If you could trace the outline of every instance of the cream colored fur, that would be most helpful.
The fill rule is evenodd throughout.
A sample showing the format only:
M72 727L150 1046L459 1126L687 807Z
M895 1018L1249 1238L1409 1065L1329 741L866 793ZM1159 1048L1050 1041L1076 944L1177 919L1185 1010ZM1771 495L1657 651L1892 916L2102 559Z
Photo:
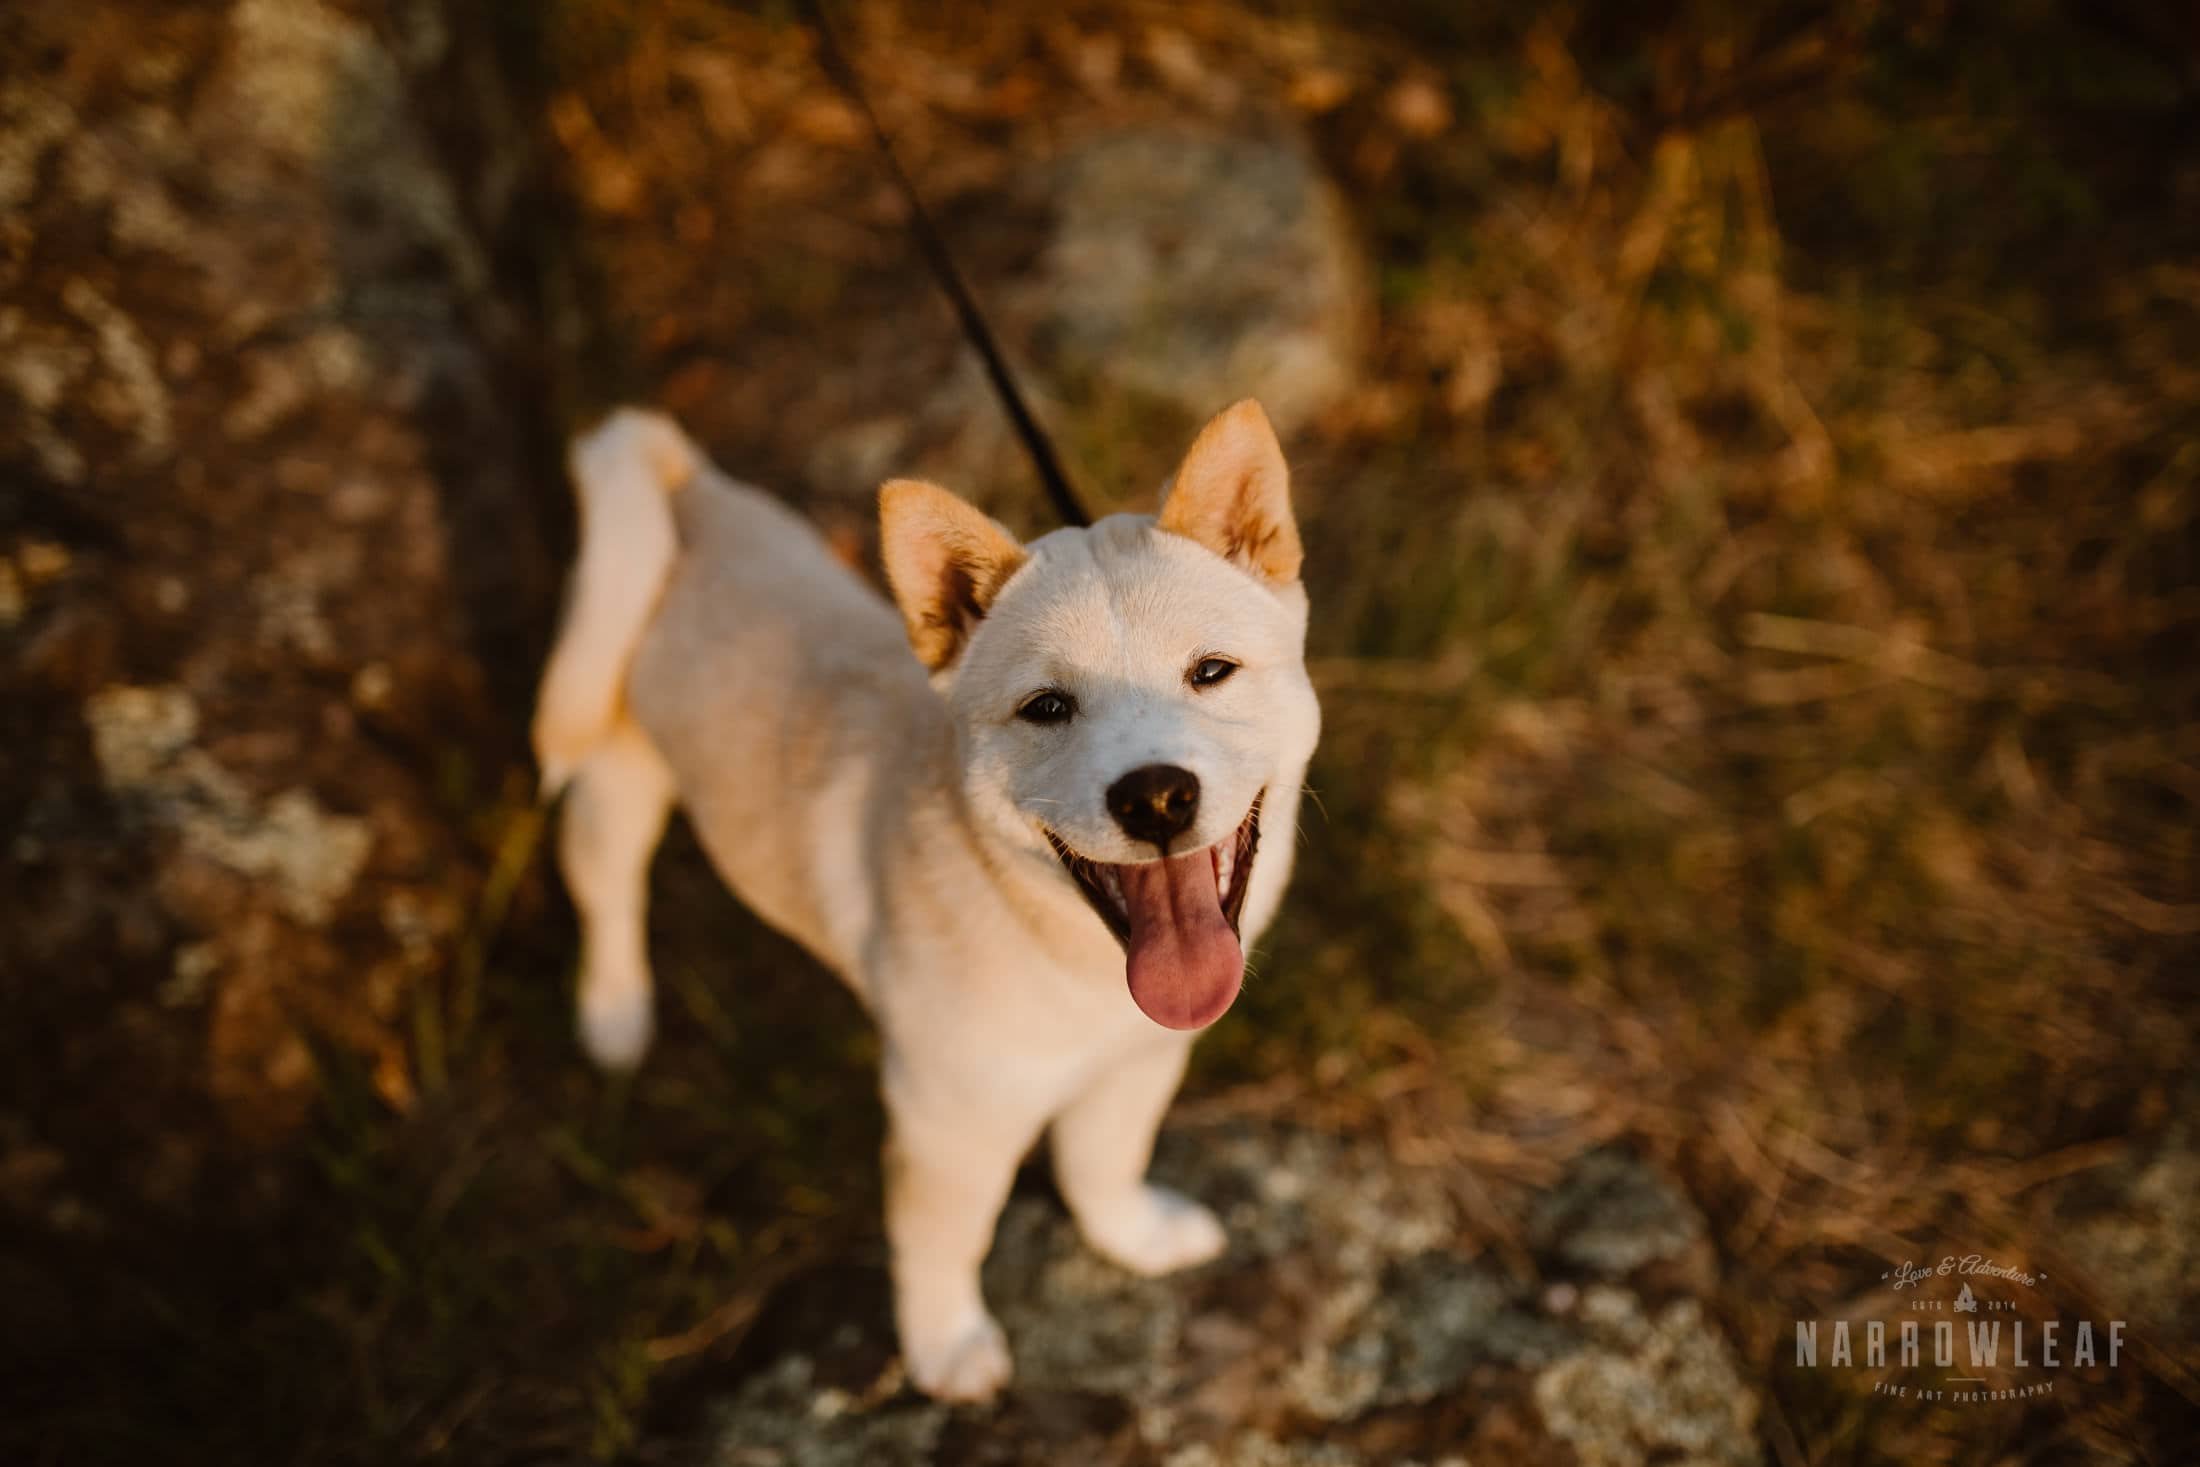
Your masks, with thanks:
M1302 658L1307 613L1282 458L1260 408L1245 402L1214 420L1185 461L1161 517L1117 516L1025 544L932 485L896 484L883 493L882 545L902 615L833 558L809 526L767 496L724 478L662 417L625 409L578 443L572 457L584 527L568 616L545 676L534 733L547 787L569 786L559 853L585 929L579 1025L586 1048L607 1067L637 1064L651 1034L644 918L648 862L675 798L732 890L846 980L879 1023L889 1134L885 1163L896 1316L911 1380L930 1394L963 1400L992 1395L1011 1373L1006 1345L980 1294L978 1271L1017 1164L1050 1127L1057 1181L1084 1234L1099 1251L1138 1273L1160 1273L1213 1258L1225 1237L1207 1209L1143 1181L1154 1133L1183 1072L1191 1038L1147 1020L1126 993L1124 951L1075 888L1040 826L1098 862L1151 860L1107 815L1102 794L1126 770L1161 760L1195 771L1205 792L1189 844L1224 840L1260 796L1264 834L1240 924L1248 947L1273 917L1289 873L1298 794L1320 721ZM1078 716L1056 727L1020 720L1016 709L1041 686L1074 689ZM1241 664L1225 684L1195 691L1185 670L1212 655Z

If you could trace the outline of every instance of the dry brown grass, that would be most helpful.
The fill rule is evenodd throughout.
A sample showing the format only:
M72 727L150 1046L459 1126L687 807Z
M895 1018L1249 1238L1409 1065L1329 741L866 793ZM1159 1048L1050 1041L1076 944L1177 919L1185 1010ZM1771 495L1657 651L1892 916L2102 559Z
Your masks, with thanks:
M1299 448L1328 726L1299 897L1243 1016L1209 1046L1203 1108L1272 1110L1387 1131L1403 1159L1446 1169L1501 1256L1527 1267L1509 1218L1571 1155L1616 1136L1650 1147L1686 1176L1713 1217L1727 1278L1719 1300L1769 1392L1772 1443L1784 1459L1944 1461L2140 1453L2196 1398L2168 1306L2141 1369L1991 1431L1964 1417L1897 1419L1780 1369L1794 1319L1834 1313L1886 1265L1958 1244L2053 1260L2067 1313L2149 1314L2132 1278L2093 1273L2071 1253L2189 1105L2200 701L2193 663L2200 279L2173 204L2200 184L2187 157L2154 189L2092 150L2191 111L2189 83L2075 12L1680 14L1657 26L1614 10L1474 21L1438 8L1257 17L1223 6L924 11L853 6L847 36L912 170L952 214L1078 129L1188 113L1231 126L1303 126L1344 190L1381 286L1379 333L1365 380ZM703 123L771 215L736 250L768 279L800 252L856 263L892 258L892 201L848 182L868 167L859 130L785 23L594 4L569 8L573 82L551 113L583 192L601 213L657 221ZM1178 425L1134 403L1069 400L1061 428L1112 486L1158 478ZM724 407L727 364L704 355L664 387L745 444L867 390L804 382L810 406ZM839 278L788 319L806 333L862 287ZM1012 467L983 494L1031 497ZM710 329L672 307L671 335Z
M1710 1216L1723 1274L1714 1301L1767 1399L1768 1450L1781 1462L2174 1461L2196 1416L2190 1264L2149 1274L2143 1251L2193 1232L2192 1202L2148 1168L2193 1146L2193 961L2200 928L2200 278L2192 64L2142 8L1820 7L1775 14L1598 6L1496 19L1442 5L917 7L862 0L843 28L906 161L959 235L981 288L1029 257L1033 224L996 194L1072 132L1162 118L1303 129L1347 200L1380 300L1364 380L1295 445L1327 725L1295 898L1237 1014L1208 1042L1186 1106L1380 1130L1405 1162L1442 1169L1492 1254L1521 1271L1524 1199L1586 1147L1626 1138L1670 1164ZM817 974L723 907L690 851L660 880L667 1046L632 1090L602 1095L578 1071L527 929L550 930L541 876L503 881L415 1067L433 1098L405 1122L333 1089L323 1159L348 1267L303 1307L348 1342L366 1441L399 1457L458 1444L617 1454L747 1326L761 1286L872 1215L865 1039L852 1006L819 1008ZM914 270L861 130L788 17L693 0L559 0L529 33L552 158L584 220L572 273L601 283L546 334L585 362L576 396L650 395L859 545L865 508L809 451L826 429L880 414L951 371L956 344ZM1783 1366L1794 1318L1839 1315L1888 1264L1960 1247L2028 1258L2059 1280L2061 1313L2134 1319L2137 1365L2001 1417L1882 1413L1862 1386L1818 1384ZM1183 432L1171 406L1045 383L1096 499L1124 500L1165 473ZM996 482L964 485L1030 523L1038 494L1005 449ZM523 844L517 796L483 822Z

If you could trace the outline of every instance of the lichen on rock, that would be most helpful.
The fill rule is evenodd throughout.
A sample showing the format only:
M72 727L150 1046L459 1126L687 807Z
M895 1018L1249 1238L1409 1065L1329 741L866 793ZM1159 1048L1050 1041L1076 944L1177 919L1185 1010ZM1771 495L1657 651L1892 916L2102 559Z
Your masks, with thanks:
M1677 1259L1706 1237L1700 1215L1672 1184L1630 1153L1608 1148L1583 1157L1568 1173L1562 1184L1538 1197L1529 1214L1530 1241L1552 1249L1569 1265L1609 1276L1621 1276L1652 1263Z
M814 1362L799 1353L780 1360L749 1382L726 1412L727 1426L706 1460L714 1467L920 1467L933 1461L933 1451L950 1413L944 1405L903 1400L887 1410L849 1410L843 1394L816 1387Z
M305 789L286 789L264 802L255 800L235 776L192 742L198 727L198 706L186 691L175 686L141 687L117 684L94 694L84 709L96 759L109 792L137 803L180 835L184 849L206 856L246 876L269 880L284 914L309 927L325 923L363 869L372 844L371 828L363 818L329 813Z
M1547 1367L1534 1379L1533 1398L1551 1433L1572 1447L1583 1467L1643 1467L1652 1461L1686 1467L1742 1467L1761 1459L1753 1437L1759 1402L1741 1378L1732 1349L1693 1299L1676 1301L1649 1318L1633 1294L1601 1284L1585 1294L1580 1313L1595 1343Z
M1100 376L1205 413L1235 397L1256 396L1286 432L1334 400L1351 380L1365 313L1363 278L1334 192L1306 151L1287 136L1239 136L1185 128L1146 128L1104 133L1069 149L1049 171L1055 227L1035 278L1023 287L1040 302L1040 339L1052 373L1061 377Z
M1732 1349L1692 1296L1654 1308L1622 1284L1595 1283L1574 1304L1476 1254L1440 1174L1399 1164L1374 1140L1281 1127L1235 1126L1165 1138L1156 1171L1164 1181L1215 1204L1232 1230L1230 1252L1206 1268L1163 1280L1136 1279L1093 1255L1052 1199L1019 1195L1004 1214L986 1272L987 1290L1015 1351L1018 1373L1001 1405L948 1410L899 1390L885 1318L850 1323L847 1306L823 1309L824 1332L794 1338L718 1409L710 1452L717 1463L931 1462L952 1442L994 1461L1154 1461L1169 1467L1354 1467L1363 1463L1460 1464L1478 1449L1516 1450L1522 1435L1613 1467L1669 1458L1719 1465L1754 1460L1757 1399L1739 1377ZM1684 1213L1675 1235L1701 1226L1685 1198L1637 1158L1612 1151L1581 1159L1553 1191L1578 1203L1553 1211L1537 1255L1563 1271L1575 1238L1628 1224L1631 1193L1654 1186ZM843 1374L826 1380L825 1359L843 1361ZM1481 1422L1498 1423L1488 1444L1476 1439Z
M444 970L486 867L466 823L497 804L519 747L511 706L483 696L498 676L522 679L552 618L555 566L528 513L534 488L489 315L488 239L505 223L471 182L461 101L439 135L434 1L368 11L333 0L240 0L153 8L94 3L12 9L5 27L25 68L0 81L0 431L16 447L0 568L0 623L24 651L3 670L33 738L19 756L41 772L34 807L8 852L15 951L30 972L98 971L43 1082L55 1094L93 1095L78 1066L128 1068L139 1103L133 1115L85 1098L70 1113L110 1149L115 1178L180 1176L172 1152L216 1154L241 1137L268 1154L304 1120L327 1059L358 1058L393 1105L410 1095L407 1002ZM232 1131L179 1138L144 1122L209 1100Z

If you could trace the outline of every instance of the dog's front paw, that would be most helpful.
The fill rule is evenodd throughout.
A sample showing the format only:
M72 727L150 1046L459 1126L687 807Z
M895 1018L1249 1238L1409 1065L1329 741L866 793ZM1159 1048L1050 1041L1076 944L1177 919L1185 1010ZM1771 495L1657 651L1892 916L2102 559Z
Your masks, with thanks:
M1130 1271L1150 1278L1211 1261L1223 1252L1227 1241L1224 1228L1210 1209L1168 1188L1144 1184L1135 1202L1109 1218L1085 1220L1083 1232L1096 1250Z
M991 1316L980 1312L975 1321L962 1328L937 1334L905 1337L903 1351L910 1381L924 1394L943 1401L978 1402L990 1399L1006 1384L1012 1372L1012 1362L1001 1329Z

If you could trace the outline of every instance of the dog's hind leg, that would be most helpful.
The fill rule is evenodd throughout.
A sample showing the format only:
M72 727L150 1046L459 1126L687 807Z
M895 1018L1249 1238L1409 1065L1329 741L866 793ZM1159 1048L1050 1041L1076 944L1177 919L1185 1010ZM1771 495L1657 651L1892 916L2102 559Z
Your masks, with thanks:
M1205 1262L1222 1252L1227 1238L1211 1210L1169 1189L1147 1183L1145 1176L1159 1123L1181 1081L1190 1045L1166 1041L1109 1070L1052 1122L1052 1153L1057 1184L1086 1239L1097 1251L1137 1274L1153 1276Z
M623 720L581 762L567 786L559 842L560 867L581 919L583 945L578 1008L578 1035L591 1057L606 1069L630 1069L640 1061L652 1035L651 977L647 952L646 915L649 868L675 794L671 772L636 724Z

